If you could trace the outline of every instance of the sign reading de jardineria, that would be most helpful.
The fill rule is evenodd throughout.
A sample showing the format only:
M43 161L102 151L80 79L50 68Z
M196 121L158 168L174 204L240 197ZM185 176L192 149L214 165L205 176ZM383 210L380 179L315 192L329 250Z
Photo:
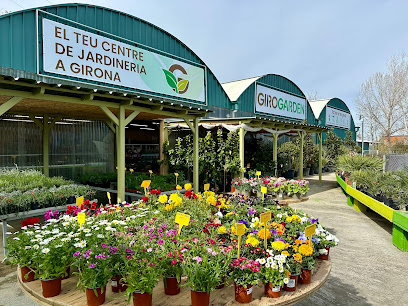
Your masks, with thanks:
M306 100L302 98L295 96L257 84L256 86L255 111L272 115L281 116L298 119L306 119Z
M42 36L43 40L43 71L55 74L89 80L136 89L204 102L205 102L204 69L184 62L143 49L69 26L44 18L42 22L43 28Z

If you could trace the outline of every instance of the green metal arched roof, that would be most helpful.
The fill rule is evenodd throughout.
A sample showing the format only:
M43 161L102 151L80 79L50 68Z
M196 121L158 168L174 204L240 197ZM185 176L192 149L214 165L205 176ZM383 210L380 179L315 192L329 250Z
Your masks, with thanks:
M276 74L267 74L265 75L259 76L241 80L224 83L222 85L224 89L233 103L237 103L239 110L250 113L254 113L254 100L256 88L256 84L265 85L273 89L305 99L307 104L306 121L309 124L316 124L317 122L313 114L312 110L306 97L302 90L294 82L283 76ZM269 115L267 117L273 118L285 121L300 121L298 119Z
M34 8L15 12L0 16L0 36L2 43L0 47L0 74L23 78L33 79L47 83L58 83L54 80L37 74L37 14L51 14L68 21L77 23L114 36L122 38L161 52L167 56L171 55L206 67L207 105L230 108L230 102L221 85L212 72L198 56L180 40L164 30L146 21L126 13L96 5L74 3L70 4L61 4ZM66 81L57 81L68 85L75 85L76 79ZM95 85L105 86L106 84L95 82ZM171 98L164 95L163 98ZM189 101L185 101L187 105Z

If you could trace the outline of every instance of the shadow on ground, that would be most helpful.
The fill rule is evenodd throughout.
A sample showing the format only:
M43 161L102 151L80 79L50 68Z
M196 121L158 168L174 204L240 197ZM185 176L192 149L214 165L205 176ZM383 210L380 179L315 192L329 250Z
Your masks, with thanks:
M308 306L312 305L321 306L333 305L350 306L371 305L364 296L360 295L358 290L355 286L342 282L339 278L330 276L326 282L321 289L308 298L294 305L299 306Z

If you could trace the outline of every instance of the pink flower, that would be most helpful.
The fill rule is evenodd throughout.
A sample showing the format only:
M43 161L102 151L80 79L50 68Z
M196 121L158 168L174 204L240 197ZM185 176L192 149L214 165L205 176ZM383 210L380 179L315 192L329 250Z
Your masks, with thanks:
M94 264L90 264L88 268L95 268L95 265Z
M198 256L194 257L191 259L196 260L197 264L198 263L202 262L202 258Z
M164 243L162 239L161 239L156 242L160 245L162 245Z
M177 262L177 260L174 260L170 263L173 265L175 265Z

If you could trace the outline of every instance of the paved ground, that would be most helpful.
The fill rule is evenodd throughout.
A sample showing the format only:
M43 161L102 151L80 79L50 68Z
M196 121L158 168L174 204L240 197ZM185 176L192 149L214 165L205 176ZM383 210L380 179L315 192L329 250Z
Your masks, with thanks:
M335 180L334 174L325 174L323 183L320 187L317 179L310 179L312 188L309 193L309 201L297 204L290 204L294 208L301 209L319 218L326 227L340 239L339 246L331 250L332 272L326 284L316 293L311 297L297 304L298 306L320 305L408 305L408 275L407 271L408 253L400 252L392 243L392 224L373 212L369 212L365 214L357 212L346 204L346 198ZM0 263L0 306L17 306L38 305L22 293L17 284L15 270ZM18 222L11 225L18 228ZM1 259L3 252L0 245Z

